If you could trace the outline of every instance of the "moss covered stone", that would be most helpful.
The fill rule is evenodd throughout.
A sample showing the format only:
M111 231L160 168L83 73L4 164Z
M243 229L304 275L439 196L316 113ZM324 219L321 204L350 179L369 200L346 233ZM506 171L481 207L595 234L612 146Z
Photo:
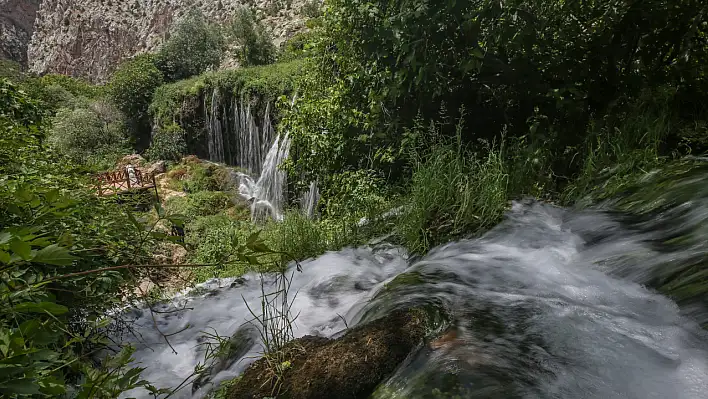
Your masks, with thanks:
M367 398L385 378L392 374L405 358L419 346L430 331L433 324L428 313L417 309L392 312L389 316L352 329L340 338L336 339L308 336L292 341L286 348L292 355L291 366L284 374L278 397L296 399ZM227 396L231 399L262 398L274 395L273 383L265 360L261 359L249 367L236 384L232 385Z

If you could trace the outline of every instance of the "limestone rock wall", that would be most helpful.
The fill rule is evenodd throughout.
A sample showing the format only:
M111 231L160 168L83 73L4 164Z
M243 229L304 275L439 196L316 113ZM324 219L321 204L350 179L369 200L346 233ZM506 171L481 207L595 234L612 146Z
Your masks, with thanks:
M37 12L40 6L41 0L0 0L0 59L8 59L18 62L23 65L27 65L27 48L33 33L33 28Z
M38 12L33 36L27 52L30 70L37 73L58 73L87 78L95 82L105 81L117 65L123 60L136 54L156 50L164 40L171 25L193 8L199 8L211 21L223 23L232 19L237 8L245 5L255 7L259 16L271 32L277 45L303 28L305 18L300 15L305 0L44 0ZM11 0L19 3L23 0Z

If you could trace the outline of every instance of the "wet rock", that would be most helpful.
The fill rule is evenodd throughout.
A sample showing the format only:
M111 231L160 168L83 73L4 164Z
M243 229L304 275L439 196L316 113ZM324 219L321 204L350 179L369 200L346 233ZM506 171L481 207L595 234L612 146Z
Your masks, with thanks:
M243 286L247 281L246 279L242 277L237 277L239 278L235 278L233 282L230 284L230 288L235 288Z
M386 317L352 329L339 339L328 339L320 337L308 336L297 339L287 345L284 350L289 358L289 368L285 371L277 397L294 399L367 398L382 381L393 372L408 355L420 346L433 324L428 314L421 310L413 309L394 312ZM251 365L230 389L227 397L231 399L259 398L273 396L274 384L273 375L264 358Z
M229 368L237 361L247 354L250 349L254 346L259 335L258 329L253 325L249 324L245 324L237 330L223 349L221 354L214 360L210 366L195 379L192 385L192 392L195 392L208 383L220 372Z

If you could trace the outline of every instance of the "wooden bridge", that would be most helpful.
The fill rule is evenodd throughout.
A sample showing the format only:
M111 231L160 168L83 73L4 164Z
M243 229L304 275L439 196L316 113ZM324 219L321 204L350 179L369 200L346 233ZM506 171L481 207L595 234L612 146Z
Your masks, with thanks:
M115 195L127 192L154 189L157 196L157 186L154 173L146 172L134 167L128 166L121 170L102 173L94 176L94 186L99 196Z

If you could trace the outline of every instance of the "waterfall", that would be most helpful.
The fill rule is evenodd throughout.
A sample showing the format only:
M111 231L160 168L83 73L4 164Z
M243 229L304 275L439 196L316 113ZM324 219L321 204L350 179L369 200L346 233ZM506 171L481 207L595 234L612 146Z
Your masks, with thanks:
M261 174L266 155L273 142L274 132L271 113L271 102L266 103L263 114L259 120L254 116L255 110L252 110L252 98L231 96L221 94L218 88L211 90L211 95L204 95L203 104L207 146L209 160L240 167L256 176Z
M284 190L287 183L287 173L279 169L279 165L288 158L291 142L288 134L284 134L282 141L279 134L276 138L265 158L260 176L256 182L252 177L243 173L237 173L240 181L239 188L239 194L251 203L252 219L255 221L271 217L276 220L281 220L283 216L282 213L285 202L285 195Z
M315 218L316 214L316 208L320 198L320 194L318 186L316 181L311 181L309 188L303 195L300 202L301 210L305 216L311 219Z

